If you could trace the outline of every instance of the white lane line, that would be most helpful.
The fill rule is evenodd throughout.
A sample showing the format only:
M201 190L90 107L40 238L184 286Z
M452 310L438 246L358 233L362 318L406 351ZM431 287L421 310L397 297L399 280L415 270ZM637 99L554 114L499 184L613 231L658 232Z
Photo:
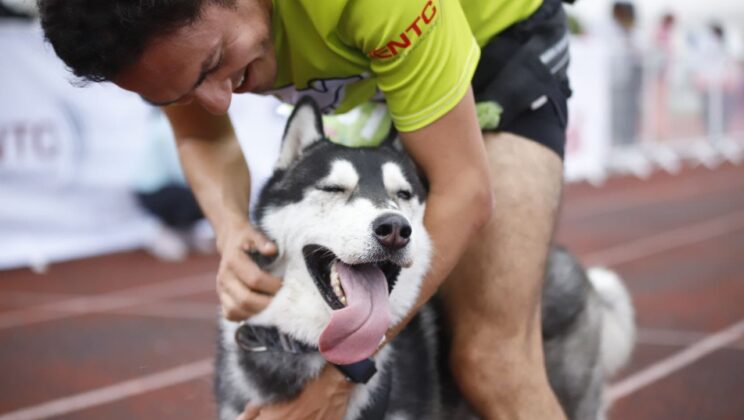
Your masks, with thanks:
M600 251L584 255L581 259L588 264L599 264L605 266L614 266L634 260L711 239L744 228L744 211L739 211L696 224L671 230L647 237L631 241Z
M708 336L707 332L683 330L671 329L645 328L639 328L637 332L636 340L636 344L647 345L679 347L688 347L700 341ZM731 344L725 348L729 350L744 350L744 339Z
M201 320L216 323L219 318L220 313L218 304L197 303L187 302L175 302L161 301L154 305L139 307L133 307L116 310L110 313L115 314L150 317L188 320Z
M213 371L213 359L209 358L153 374L140 377L90 391L72 395L0 415L0 420L36 420L59 416L73 412L109 403L130 397L197 379L210 375Z
M634 393L692 364L703 357L736 342L744 336L744 319L717 333L710 335L694 344L670 356L659 361L611 386L609 390L608 395L611 401L616 401Z
M215 321L218 315L218 303L171 301L165 300L154 302L147 302L140 306L129 306L109 310L113 314L141 316L148 316L160 318L204 320ZM0 303L22 305L26 307L47 304L51 301L56 301L77 299L98 300L98 298L79 294L57 294L17 292L11 291L0 295ZM55 311L64 312L68 311L78 315L88 313L91 305L84 305L73 307L68 306L64 307L56 307ZM131 300L120 299L117 301L113 300L107 301L111 304L122 305L132 303ZM43 316L58 318L60 314L46 314ZM111 298L105 298L101 301L106 301ZM105 308L101 312L108 312ZM34 311L38 311L37 307Z
M157 302L165 299L186 296L215 290L214 273L210 272L158 283L90 296L83 296L62 301L28 307L0 314L0 330L24 326L40 322L51 321L92 313L109 312L115 310Z
M51 301L59 301L82 297L84 295L78 294L70 294L54 293L40 292L18 291L4 291L0 296L0 303L25 307L35 305L47 304Z

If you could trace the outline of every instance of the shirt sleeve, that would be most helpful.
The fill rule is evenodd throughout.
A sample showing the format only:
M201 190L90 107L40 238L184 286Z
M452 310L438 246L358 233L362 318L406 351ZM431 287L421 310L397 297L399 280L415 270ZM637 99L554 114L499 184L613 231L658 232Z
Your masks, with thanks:
M386 99L391 116L398 130L403 132L412 131L428 125L444 115L460 101L467 91L480 56L480 51L458 0L349 0L339 30L345 40L365 53L370 63L370 69Z

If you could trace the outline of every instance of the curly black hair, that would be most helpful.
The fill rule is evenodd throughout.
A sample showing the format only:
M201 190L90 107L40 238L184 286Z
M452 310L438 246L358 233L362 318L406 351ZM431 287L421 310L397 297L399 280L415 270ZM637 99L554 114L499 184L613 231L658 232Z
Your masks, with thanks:
M183 26L196 22L205 6L213 3L232 8L237 0L38 0L38 4L41 23L46 39L52 46L55 52L81 81L90 81L94 82L113 81L126 67L136 62L144 51L149 41L158 36L165 35Z

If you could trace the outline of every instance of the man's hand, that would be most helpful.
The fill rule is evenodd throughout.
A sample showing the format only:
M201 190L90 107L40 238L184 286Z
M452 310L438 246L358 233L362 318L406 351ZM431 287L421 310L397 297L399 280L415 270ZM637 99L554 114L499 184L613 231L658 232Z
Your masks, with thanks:
M226 318L232 321L242 321L252 316L266 308L274 295L281 287L281 279L262 271L250 257L248 252L255 251L263 255L270 256L276 254L277 250L275 245L261 234L245 220L235 224L221 235L218 245L221 255L221 260L217 277L217 292L221 302L223 314Z
M245 411L236 420L341 420L345 415L351 392L354 385L350 382L332 365L328 364L317 378L306 384L302 392L292 401L259 407L255 406L247 406Z

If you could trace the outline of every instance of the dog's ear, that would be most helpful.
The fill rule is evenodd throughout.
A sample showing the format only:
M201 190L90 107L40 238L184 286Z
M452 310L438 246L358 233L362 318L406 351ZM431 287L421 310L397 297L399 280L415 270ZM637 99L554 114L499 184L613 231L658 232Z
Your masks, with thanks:
M401 139L400 140L399 134L393 123L391 123L389 131L386 137L380 145L382 147L390 147L395 149L400 152L404 152L404 150Z
M288 120L283 137L281 150L279 156L276 166L277 169L286 169L293 161L297 159L308 146L324 138L321 113L315 101L310 96L305 96L299 100Z

